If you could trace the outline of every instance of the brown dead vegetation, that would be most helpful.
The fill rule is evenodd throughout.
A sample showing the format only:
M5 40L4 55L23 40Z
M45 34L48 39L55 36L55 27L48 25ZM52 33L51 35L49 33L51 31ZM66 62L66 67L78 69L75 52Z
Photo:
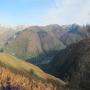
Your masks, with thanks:
M42 80L38 80L31 78L29 78L19 74L16 74L10 71L8 68L0 67L0 88L1 88L5 87L3 88L10 87L11 89L12 90L13 87L14 89L15 90L63 90L58 88L56 87L58 86L56 86L51 83L49 83L45 82L47 83L40 81Z

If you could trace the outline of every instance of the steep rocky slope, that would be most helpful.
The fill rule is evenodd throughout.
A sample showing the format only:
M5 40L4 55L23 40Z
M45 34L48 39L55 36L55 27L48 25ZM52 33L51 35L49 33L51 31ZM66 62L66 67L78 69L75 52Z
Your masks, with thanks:
M8 39L14 35L15 31L15 30L9 27L0 26L0 46L3 46L5 42L7 42Z
M12 37L15 37L15 33L21 31L26 28L29 27L24 25L16 26L8 25L4 25L0 24L0 47L4 45L8 40L9 39Z

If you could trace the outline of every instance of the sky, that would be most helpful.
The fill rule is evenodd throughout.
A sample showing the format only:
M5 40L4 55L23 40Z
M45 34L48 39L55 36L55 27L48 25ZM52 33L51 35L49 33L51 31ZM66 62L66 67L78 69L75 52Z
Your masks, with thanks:
M86 24L90 24L90 0L0 0L0 24L4 24L9 25L7 24L18 25L28 24L33 25L40 25L57 24L63 25L67 24L71 24L76 23L81 25Z

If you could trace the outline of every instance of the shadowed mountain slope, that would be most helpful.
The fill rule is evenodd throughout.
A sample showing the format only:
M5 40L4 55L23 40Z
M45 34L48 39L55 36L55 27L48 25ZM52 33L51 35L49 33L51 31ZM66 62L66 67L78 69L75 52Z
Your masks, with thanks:
M84 40L79 42L79 43L68 46L67 48L59 52L54 58L51 63L48 63L50 64L46 66L45 70L49 73L55 76L63 79L69 81L71 87L75 89L74 90L89 90L90 88L90 39L86 39ZM74 89L70 89L72 90Z

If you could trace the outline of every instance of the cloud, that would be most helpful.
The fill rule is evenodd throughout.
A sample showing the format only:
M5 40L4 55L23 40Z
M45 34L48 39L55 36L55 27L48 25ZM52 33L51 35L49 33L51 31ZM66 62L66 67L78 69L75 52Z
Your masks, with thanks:
M70 24L74 23L81 24L88 24L86 23L90 24L90 0L43 0L43 1L39 0L16 0L12 2L8 2L10 1L10 0L5 3L4 1L5 7L1 5L0 12L0 23L6 23L11 24L9 23L18 24L30 24L28 23L32 24L37 25L35 24L39 25L54 24L61 24L59 25L66 24ZM44 1L45 1L45 3L43 2Z
M44 22L48 24L51 23L54 24L52 23L65 24L70 24L74 23L83 24L90 23L90 19L89 21L90 15L90 0L54 0L54 2L53 6L48 9L47 14L44 15L44 18L46 22Z

